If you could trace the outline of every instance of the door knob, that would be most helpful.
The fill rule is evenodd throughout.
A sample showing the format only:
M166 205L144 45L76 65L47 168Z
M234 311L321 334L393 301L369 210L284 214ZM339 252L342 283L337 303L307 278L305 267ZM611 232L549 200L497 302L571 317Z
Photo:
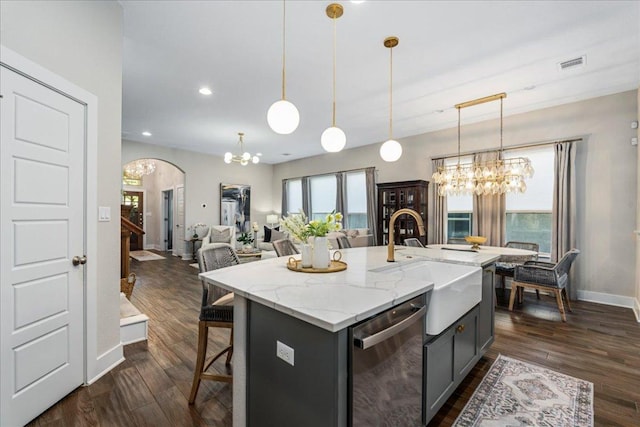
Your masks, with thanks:
M82 265L86 264L87 260L86 256L82 255L84 256L75 256L72 258L72 262L74 266Z

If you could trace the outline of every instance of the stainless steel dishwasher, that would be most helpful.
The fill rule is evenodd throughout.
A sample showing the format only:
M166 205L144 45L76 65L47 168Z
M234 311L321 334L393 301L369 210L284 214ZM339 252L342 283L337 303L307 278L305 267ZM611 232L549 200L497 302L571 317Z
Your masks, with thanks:
M349 333L350 350L349 355L350 368L349 391L350 425L354 427L393 426L413 427L423 425L422 405L423 387L423 358L424 318L427 309L424 295L412 299L350 328Z

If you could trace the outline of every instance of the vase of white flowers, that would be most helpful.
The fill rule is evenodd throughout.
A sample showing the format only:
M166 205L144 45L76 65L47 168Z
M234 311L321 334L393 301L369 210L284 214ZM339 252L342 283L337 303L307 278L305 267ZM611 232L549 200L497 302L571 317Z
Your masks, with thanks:
M339 231L342 227L341 222L342 218L342 214L338 212L333 211L323 219L310 221L308 225L309 235L314 237L313 246L313 256L312 267L318 269L327 269L330 265L330 258L327 238L327 234L332 231Z
M342 227L342 222L343 217L341 213L333 211L323 219L319 219L308 221L304 212L301 209L298 214L294 214L281 218L281 226L286 231L296 240L302 244L301 256L302 258L301 262L303 267L310 267L322 269L328 268L330 263L327 234L332 231L339 231ZM313 238L313 244L309 245L309 237Z

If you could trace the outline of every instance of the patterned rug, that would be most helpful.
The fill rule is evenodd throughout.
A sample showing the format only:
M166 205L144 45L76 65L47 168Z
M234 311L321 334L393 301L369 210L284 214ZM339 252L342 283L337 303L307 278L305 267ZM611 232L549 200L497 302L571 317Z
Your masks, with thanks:
M130 257L135 259L139 261L147 261L164 259L166 258L162 256L145 250L141 250L139 251L134 251L130 252Z
M593 383L500 355L497 359L453 425L458 427L477 426L551 426L557 427L593 426Z

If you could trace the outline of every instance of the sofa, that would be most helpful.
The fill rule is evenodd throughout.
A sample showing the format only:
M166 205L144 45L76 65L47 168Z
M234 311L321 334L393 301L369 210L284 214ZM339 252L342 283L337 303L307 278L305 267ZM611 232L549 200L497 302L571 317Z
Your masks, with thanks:
M369 234L369 230L366 228L359 228L355 229L344 229L339 231L333 232L328 233L327 237L330 244L332 248L336 249L339 247L337 241L337 236L342 235L346 236L352 248L353 247L365 247L373 245L373 235Z
M256 245L257 248L263 251L275 251L271 242L279 239L288 238L288 235L285 233L280 231L279 226L272 228L265 225L264 228L263 236L257 240Z

